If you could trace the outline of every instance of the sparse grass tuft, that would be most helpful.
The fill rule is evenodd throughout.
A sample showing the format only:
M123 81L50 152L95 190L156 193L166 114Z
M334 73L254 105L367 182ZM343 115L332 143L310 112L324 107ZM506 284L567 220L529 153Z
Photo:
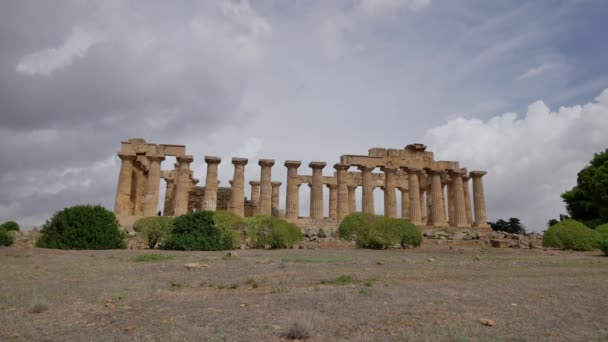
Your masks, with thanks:
M136 262L155 262L159 261L170 260L174 258L174 256L170 255L166 255L155 253L144 253L146 254L141 254L133 258L132 260Z
M220 290L225 288L225 285L223 284L219 284L218 286L217 284L217 289L221 289Z
M173 289L178 289L182 287L183 286L179 283L171 281L169 281L170 288Z
M271 294L278 294L282 292L282 289L280 288L272 288L271 290Z
M310 323L304 320L300 319L293 322L284 333L282 337L293 340L298 340L307 339L311 337L311 327Z
M48 310L48 306L42 303L36 303L31 307L29 312L32 313L41 313L47 310Z
M357 280L355 277L348 275L341 275L336 278L332 280L330 280L324 279L320 281L320 284L327 285L348 285L357 282Z
M238 283L234 283L230 285L230 289L238 289L239 285Z
M254 278L249 278L251 279L248 279L246 283L252 287L253 288L258 288L258 286L259 286L257 282Z
M375 281L377 281L378 277L379 276L372 276L364 281L363 284L366 287L372 287Z

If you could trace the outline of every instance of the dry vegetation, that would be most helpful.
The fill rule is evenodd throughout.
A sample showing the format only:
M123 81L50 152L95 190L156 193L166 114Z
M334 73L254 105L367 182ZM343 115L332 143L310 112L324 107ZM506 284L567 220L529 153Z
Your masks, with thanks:
M568 340L608 340L608 326L606 286L608 279L608 257L601 257L599 252L586 253L425 245L419 249L378 251L353 249L289 250L244 250L226 258L226 252L195 252L118 250L96 251L67 251L30 248L0 248L0 340L122 340L127 339L169 341L198 340L223 341L284 340L303 337L313 341L339 340L412 341L455 340L459 341ZM494 326L481 324L480 319L493 320ZM183 264L198 265L188 269Z

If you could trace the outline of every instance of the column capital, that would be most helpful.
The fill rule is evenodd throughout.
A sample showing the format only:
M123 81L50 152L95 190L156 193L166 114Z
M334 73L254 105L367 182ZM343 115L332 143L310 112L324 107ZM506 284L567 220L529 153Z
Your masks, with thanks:
M338 185L336 184L324 184L326 185L328 189L337 189L338 187Z
M247 165L248 161L248 159L247 158L243 158L233 157L232 160L232 164L235 165Z
M271 159L261 159L258 161L258 165L264 167L271 167L275 164L275 160Z
M297 168L301 165L301 161L291 160L287 160L284 162L284 166L288 168Z
M272 187L280 187L282 184L282 182L278 181L272 181L271 184Z
M485 171L471 171L469 174L471 178L481 177L487 174L487 172Z
M358 185L349 185L346 187L350 190L356 190L358 187Z
M382 172L387 173L395 173L398 168L393 166L384 166L380 168Z
M358 169L362 172L371 172L377 167L363 166L357 166Z
M176 156L176 159L178 163L188 165L193 162L193 156L191 155L184 155L180 156Z
M309 163L309 167L313 169L322 169L328 164L325 162L314 161Z
M214 156L205 156L204 159L207 164L219 164L221 162L221 158Z
M262 183L259 181L253 181L253 180L248 183L252 186L258 186Z
M406 170L408 174L417 174L417 173L422 170L420 170L416 168L407 168Z
M155 153L153 154L147 154L146 156L149 161L161 161L165 159L165 158L164 154L161 154Z
M120 152L117 153L117 154L120 159L123 160L128 160L135 161L135 160L137 156L133 154L128 154Z
M466 171L462 170L454 170L449 173L450 177L463 177L466 173Z
M347 170L351 167L350 166L349 164L340 163L336 163L335 165L334 163L334 168L339 171L342 170Z
M436 170L428 168L423 169L428 173L426 174L437 175L441 175L441 174L443 170Z

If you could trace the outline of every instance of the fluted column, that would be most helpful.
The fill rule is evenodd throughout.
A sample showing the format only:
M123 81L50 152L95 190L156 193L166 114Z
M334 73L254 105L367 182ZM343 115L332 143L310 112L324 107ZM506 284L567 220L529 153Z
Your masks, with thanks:
M464 173L463 171L453 171L452 174L453 193L454 205L454 217L453 224L457 227L469 227L466 217L465 198L464 196L463 181L462 177Z
M444 183L442 180L441 183L441 209L442 221L440 222L446 222L447 225L447 216L446 209L447 211L446 202L446 187L447 183Z
M129 215L131 206L131 197L133 173L133 166L136 156L119 153L118 155L121 160L121 165L118 182L115 201L115 207L114 211L117 216L122 215Z
M284 165L287 169L287 179L286 202L286 210L285 217L291 219L297 219L299 216L299 186L297 170L301 163L300 161L287 160Z
M207 171L203 203L202 210L215 211L217 206L218 177L218 166L222 160L220 158L212 156L205 156L204 160L207 164Z
M244 158L232 158L232 163L234 166L234 173L232 182L231 205L231 211L237 215L244 217L244 202L245 192L244 188L245 184L245 176L244 178L245 167L248 163L248 159Z
M338 163L333 166L336 170L337 186L337 203L336 216L338 220L341 220L348 215L349 211L349 205L348 170L350 166L346 164ZM330 214L331 212L331 195L330 197ZM330 189L330 196L331 194L331 187Z
M348 185L348 212L349 214L355 212L356 212L356 190L358 186L356 185Z
M425 205L426 213L425 211L426 216L424 220L428 226L433 226L431 214L433 205L432 194L430 186L430 178L429 176L429 181L425 189L425 199L426 203Z
M326 162L310 162L309 167L313 169L312 175L310 203L310 212L311 218L316 219L323 219L323 182L322 169L326 166Z
M249 183L251 187L250 196L250 201L251 205L255 206L259 206L260 192L260 182L258 181L250 181Z
M469 182L470 176L464 174L463 179L463 188L465 203L466 217L468 225L471 226L473 222L472 217L472 212L471 199L469 187Z
M474 225L475 227L486 228L488 227L487 220L486 206L485 197L482 178L487 172L483 171L473 171L469 173L473 181L473 194L474 204L475 220Z
M410 202L410 220L413 224L418 225L423 225L421 216L420 197L420 192L418 176L418 170L414 168L407 168L408 176L408 182Z
M273 216L279 217L280 215L280 187L283 183L276 181L272 181L274 182L271 182L272 189L271 196L271 211Z
M395 174L396 168L388 166L381 168L385 175L384 194L384 216L393 218L397 218L397 206L395 186L395 182L396 178Z
M443 207L442 202L444 196L442 196L442 188L441 175L439 171L430 170L429 172L431 180L432 204L432 210L431 214L432 220L433 225L437 227L447 227L447 223L445 219L445 215L442 215L441 211Z
M409 191L407 188L401 187L399 189L401 193L401 218L409 220L410 218L410 208L409 210L410 204Z
M271 173L271 169L275 162L274 160L268 159L261 159L258 164L261 166L260 189L260 193L258 211L259 214L268 215L272 215L272 196Z
M163 155L151 155L147 157L149 161L149 170L147 182L146 193L144 201L144 216L153 216L157 214L159 196L160 180L161 171L160 166L161 161L165 159Z
M183 156L177 156L178 168L177 181L176 179L175 198L173 207L174 209L174 216L182 215L186 213L188 209L189 192L191 188L190 171L190 164L193 160L193 156L189 155Z
M140 158L146 158L143 156L139 156L134 165L135 167L135 193L133 197L134 205L134 216L142 216L144 213L144 200L146 192L147 180L147 172L143 163Z
M449 217L448 221L447 221L450 226L454 226L456 225L456 221L455 216L456 216L455 209L455 200L454 187L454 183L452 178L450 178L447 183L448 193L448 217Z
M337 219L338 205L338 186L333 184L328 184L326 185L329 190L329 218L334 220Z
M428 192L427 192L426 188L422 187L420 189L420 197L421 213L421 217L423 222L427 222L428 220L428 195L427 197Z
M373 167L368 167L362 166L358 168L362 174L362 185L363 189L362 194L363 199L362 202L362 210L364 213L375 214L374 201L374 196L373 192L375 185L373 182L372 175Z

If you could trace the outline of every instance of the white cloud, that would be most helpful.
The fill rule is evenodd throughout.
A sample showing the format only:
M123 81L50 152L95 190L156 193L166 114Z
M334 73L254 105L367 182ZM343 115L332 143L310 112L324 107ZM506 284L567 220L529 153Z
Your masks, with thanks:
M17 64L15 69L17 73L28 75L49 75L54 71L58 69L63 68L71 64L75 58L85 56L89 48L101 40L98 35L83 30L77 27L75 27L62 45L58 47L49 48L34 52L30 54L23 56Z
M548 71L555 68L555 65L547 63L544 63L537 67L529 69L524 73L517 77L518 80L522 80L538 76L544 72Z
M595 153L608 147L608 137L605 133L608 129L608 88L591 103L569 107L560 107L558 111L552 111L541 101L537 101L529 106L525 117L519 119L516 113L508 113L494 117L487 121L459 118L428 131L425 140L430 149L436 152L436 158L461 161L461 166L474 170L478 169L487 170L488 174L485 178L486 193L490 219L520 217L530 230L542 230L546 221L566 211L559 195L575 185L577 172L585 166Z
M420 10L430 5L431 0L361 0L359 3L359 8L365 12L370 13L376 13L380 11L389 11L398 9L403 8L407 8L411 10Z

